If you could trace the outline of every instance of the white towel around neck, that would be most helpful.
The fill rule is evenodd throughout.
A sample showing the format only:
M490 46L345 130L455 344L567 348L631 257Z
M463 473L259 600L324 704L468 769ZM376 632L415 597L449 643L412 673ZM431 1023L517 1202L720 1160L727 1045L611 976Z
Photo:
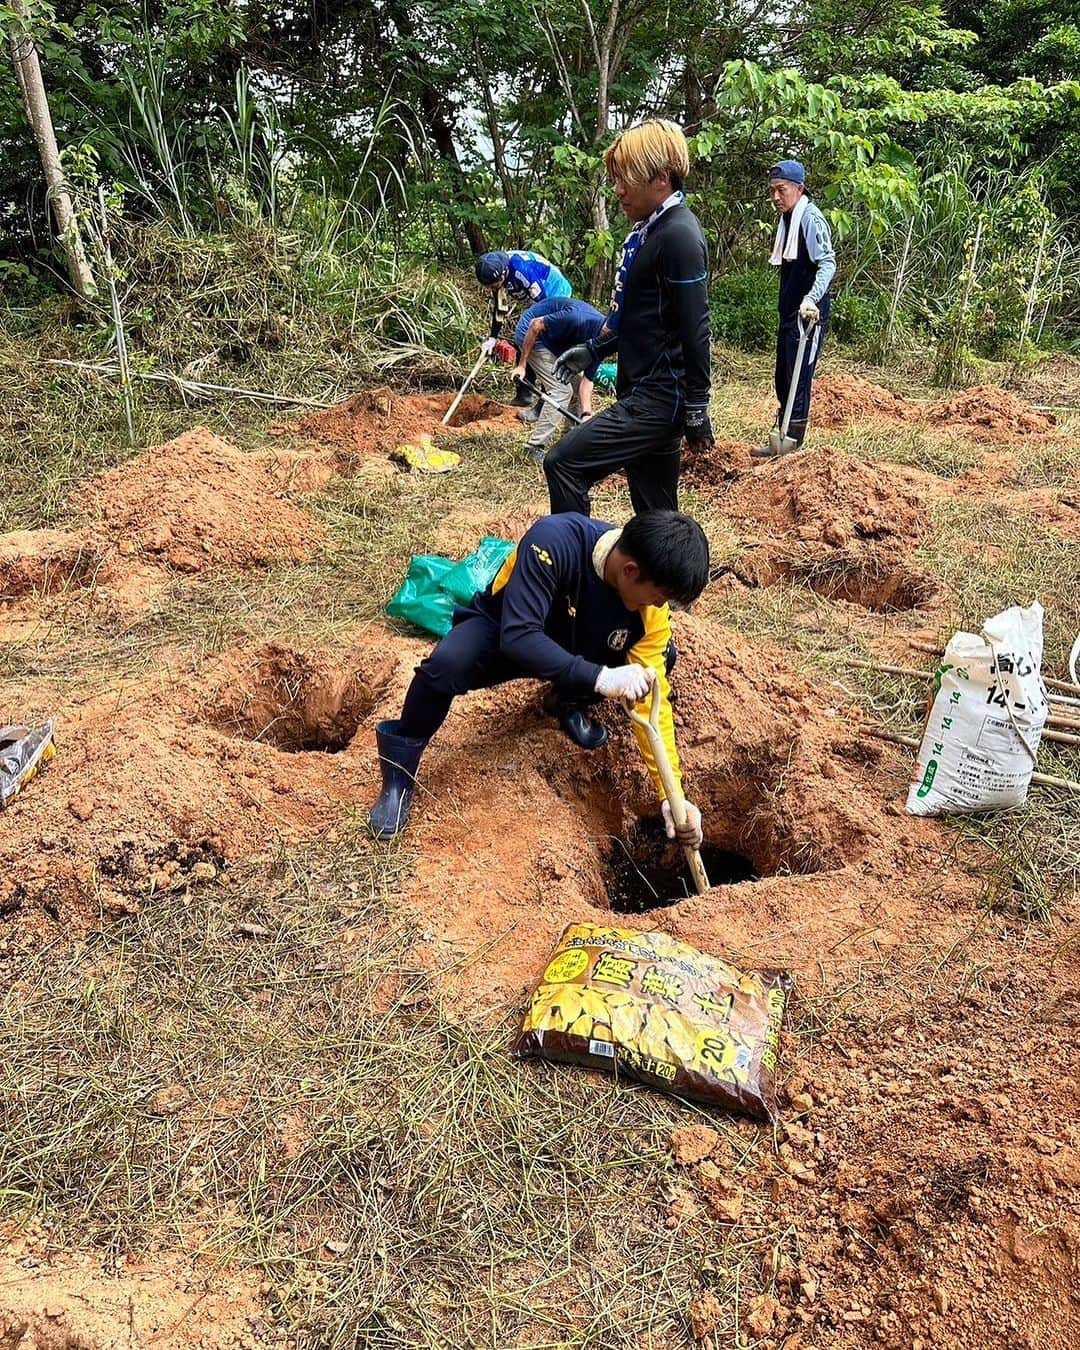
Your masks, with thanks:
M792 209L785 242L784 235L784 219L782 214L779 219L772 252L769 259L770 265L780 266L783 260L792 261L797 258L799 237L802 218L809 204L809 198L804 192Z

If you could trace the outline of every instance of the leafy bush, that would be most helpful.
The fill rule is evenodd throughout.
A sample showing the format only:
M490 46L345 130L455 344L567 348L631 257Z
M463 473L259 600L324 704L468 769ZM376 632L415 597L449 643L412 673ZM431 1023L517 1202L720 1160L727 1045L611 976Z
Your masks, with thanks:
M829 323L830 335L836 340L869 349L879 338L887 321L887 307L881 294L862 294L842 289L833 299Z
M711 302L714 337L747 351L768 350L774 346L777 322L777 280L775 271L767 266L756 266L713 276Z

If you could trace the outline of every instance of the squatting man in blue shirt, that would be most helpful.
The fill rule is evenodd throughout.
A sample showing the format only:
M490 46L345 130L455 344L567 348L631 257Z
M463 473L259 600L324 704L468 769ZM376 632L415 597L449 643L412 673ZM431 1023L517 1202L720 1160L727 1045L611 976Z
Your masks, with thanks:
M512 373L514 379L526 376L531 365L532 379L546 395L525 445L525 449L535 464L543 464L545 444L557 433L565 429L559 409L564 408L586 421L592 414L592 395L599 359L595 360L567 384L555 375L556 362L567 350L596 336L603 326L604 316L587 302L566 297L545 300L527 309L518 321L514 341L519 354L518 363Z
M668 680L671 643L670 603L688 607L701 593L709 577L709 546L700 525L691 518L674 510L658 509L637 514L621 529L574 512L544 517L528 530L487 589L455 611L453 627L417 667L398 719L377 723L376 734L383 789L370 813L369 826L377 839L394 838L407 824L420 757L448 714L455 696L523 677L551 681L561 697L577 702L575 717L589 720L582 702L598 697L636 703L647 716L653 684L659 682L661 693L660 729L677 780L681 782ZM667 834L689 848L702 843L701 812L688 800L686 826L677 830L666 798L661 806ZM646 734L635 723L634 732L660 797L665 793ZM596 746L608 739L603 726L589 740Z
M828 289L837 268L828 222L808 193L805 168L799 161L783 160L769 168L769 196L780 217L769 264L779 268L778 322L775 390L779 406L777 424L781 424L791 386L800 337L800 324L813 324L799 377L787 434L801 448L808 428L813 378L825 335L831 303ZM768 443L751 451L752 456L765 459L783 453Z

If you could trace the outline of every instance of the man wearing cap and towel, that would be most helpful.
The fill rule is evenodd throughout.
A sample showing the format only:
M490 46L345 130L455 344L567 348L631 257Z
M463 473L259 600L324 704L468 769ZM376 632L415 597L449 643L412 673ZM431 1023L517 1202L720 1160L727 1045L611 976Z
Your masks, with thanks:
M801 448L809 421L812 381L828 321L830 302L828 289L837 268L828 222L807 191L805 167L796 160L782 160L769 169L769 196L780 217L769 263L780 269L775 390L779 406L778 425L782 418L792 381L800 336L800 324L813 324L803 361L787 433ZM767 458L782 453L769 443L751 452L754 457Z

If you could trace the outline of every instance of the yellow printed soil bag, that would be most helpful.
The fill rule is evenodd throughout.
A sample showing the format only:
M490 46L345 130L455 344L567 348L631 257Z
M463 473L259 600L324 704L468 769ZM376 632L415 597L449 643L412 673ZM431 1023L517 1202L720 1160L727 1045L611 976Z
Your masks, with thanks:
M789 976L779 972L744 972L663 933L581 924L567 926L535 991L511 1052L518 1058L534 1057L609 1071L700 1102L743 1112L761 1121L777 1120L774 1082L781 1025L791 986Z

